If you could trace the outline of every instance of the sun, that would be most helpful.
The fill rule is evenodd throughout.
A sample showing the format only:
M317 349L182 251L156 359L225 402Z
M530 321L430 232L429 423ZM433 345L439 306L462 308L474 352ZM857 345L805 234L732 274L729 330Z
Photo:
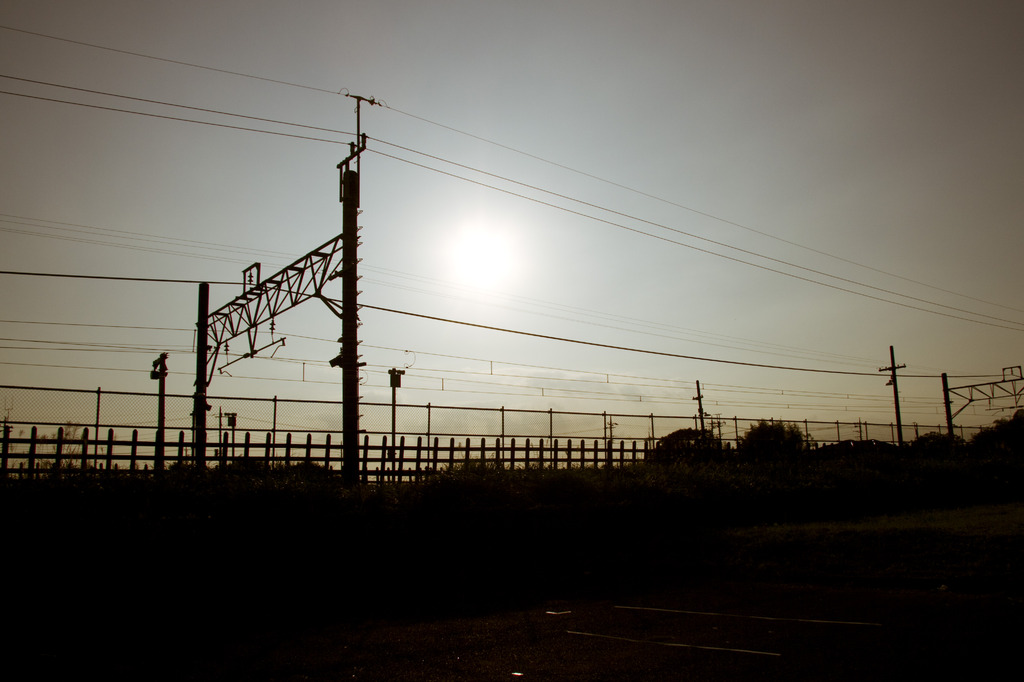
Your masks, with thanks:
M517 258L513 242L507 231L491 226L475 225L461 229L455 236L449 248L448 257L450 272L457 283L482 291L495 291L506 285L514 273Z

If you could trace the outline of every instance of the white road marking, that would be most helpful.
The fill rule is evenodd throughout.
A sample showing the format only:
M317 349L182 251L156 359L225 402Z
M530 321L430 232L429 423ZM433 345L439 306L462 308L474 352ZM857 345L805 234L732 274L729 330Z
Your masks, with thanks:
M639 610L657 612L724 617L777 621L801 622L808 623L882 627L881 623L828 620L774 617L738 614L707 612L662 608L617 605L613 608L629 610Z
M761 655L779 657L780 653L730 648L667 642L662 642L630 638L602 634L568 630L568 634L642 644L651 644L679 648L686 648Z

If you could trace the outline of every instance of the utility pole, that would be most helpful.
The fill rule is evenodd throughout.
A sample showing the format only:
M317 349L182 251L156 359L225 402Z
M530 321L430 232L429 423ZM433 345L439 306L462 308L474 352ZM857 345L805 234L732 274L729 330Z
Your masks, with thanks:
M951 405L950 392L947 373L942 373L941 376L943 392L943 399L947 428L947 436L948 434L951 438L953 434L953 417L951 409Z
M342 308L341 312L342 328L340 360L342 371L343 449L342 476L345 483L351 485L357 483L359 474L359 368L366 364L359 361L358 318L358 257L359 173L350 168L350 161L358 159L365 146L364 140L360 137L360 145L352 144L350 156L338 165L341 175L341 202L343 206L342 257Z
M703 397L701 393L699 379L696 383L697 391L697 396L692 399L698 401L698 412L700 424L701 437L703 438L705 431L704 412L702 403Z
M890 383L893 388L895 407L897 436L898 444L901 448L904 444L903 439L901 418L896 369L906 368L906 364L896 365L893 346L890 346L890 367L879 368L878 372L891 372L891 376Z
M154 449L154 469L159 472L164 470L165 428L165 384L168 371L166 363L169 353L162 353L152 364L151 379L158 380L158 408L156 442Z
M401 377L405 374L405 370L398 370L396 367L388 370L390 377L390 383L392 400L391 407L391 458L394 459L396 451L396 427L397 405L397 389L401 387Z
M194 464L198 467L205 467L206 443L206 413L210 408L206 399L206 391L208 382L207 367L208 358L209 310L209 284L203 281L199 286L196 349L196 375L193 405L193 456Z
M359 173L349 167L354 160L358 170L360 153L366 149L366 135L361 133L360 104L383 105L374 99L348 95L356 99L357 141L350 144L350 155L339 164L343 232L268 278L262 279L258 262L243 271L243 293L214 312L209 314L208 283L200 284L196 384L193 415L195 461L202 466L205 462L206 434L206 394L221 347L226 349L228 340L244 334L247 338L249 350L240 357L217 368L222 374L225 367L241 359L253 357L263 350L284 346L284 338L274 339L273 319L278 315L310 299L320 299L342 322L341 353L329 361L331 367L342 367L343 451L342 474L346 483L355 484L359 477L359 368L366 364L359 362L358 344L358 259ZM343 280L341 302L325 296L323 289L328 283L339 277ZM256 342L259 326L270 322L271 342L261 347Z

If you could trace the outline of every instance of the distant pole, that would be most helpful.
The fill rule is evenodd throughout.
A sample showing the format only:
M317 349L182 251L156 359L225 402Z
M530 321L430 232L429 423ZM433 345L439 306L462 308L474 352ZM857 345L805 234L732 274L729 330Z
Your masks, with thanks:
M196 374L193 407L193 457L196 467L205 467L206 447L206 413L208 409L206 390L207 386L209 294L209 283L203 282L199 286L196 350Z
M906 364L900 365L896 365L893 346L890 346L890 367L879 368L880 373L886 371L891 372L891 378L890 382L893 388L895 407L896 424L898 445L902 447L904 443L903 438L901 417L896 369L905 368Z
M158 381L158 408L156 442L154 449L154 469L161 472L164 468L165 419L166 377L168 373L166 362L169 353L162 353L153 363L153 368L150 378Z
M391 458L394 459L396 450L396 433L397 399L397 389L401 387L401 378L405 371L394 368L387 370L390 377L390 383L392 399L391 410L391 431L390 454Z
M703 395L701 393L700 384L698 380L696 383L697 391L697 396L692 399L698 401L698 412L700 424L700 430L703 437L705 431L704 412L702 404Z

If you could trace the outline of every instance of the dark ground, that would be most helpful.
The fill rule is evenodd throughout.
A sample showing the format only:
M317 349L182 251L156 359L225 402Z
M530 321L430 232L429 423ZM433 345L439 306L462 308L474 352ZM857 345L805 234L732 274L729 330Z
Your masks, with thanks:
M80 678L167 680L507 680L897 680L960 677L991 680L1018 677L1015 653L1024 620L1020 572L1024 551L1024 505L1009 504L846 523L739 528L698 536L677 535L670 530L609 537L600 555L571 542L533 544L495 529L477 550L461 533L362 552L357 537L330 551L310 546L313 538L299 531L271 539L179 528L145 539L127 534L100 542L72 527L33 547L29 538L9 538L4 583L3 677L10 680Z

